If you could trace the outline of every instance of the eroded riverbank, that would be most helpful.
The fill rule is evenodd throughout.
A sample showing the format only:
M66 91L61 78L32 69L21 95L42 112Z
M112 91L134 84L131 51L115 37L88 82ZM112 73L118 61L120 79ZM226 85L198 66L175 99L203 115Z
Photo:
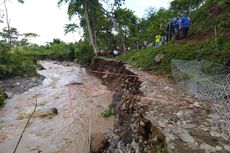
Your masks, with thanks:
M84 68L72 63L66 63L62 65L59 63L51 61L44 61L40 63L45 69L37 72L45 77L44 81L41 85L34 87L22 94L16 95L9 99L8 99L6 104L0 111L1 115L0 120L0 153L11 153L14 149L23 129L28 117L34 110L36 99L38 103L38 106L34 115L29 124L19 145L17 152L22 152L35 153L39 152L50 153L66 152L71 153L79 153L88 152L89 148L88 138L90 134L99 140L96 141L102 141L103 134L109 129L113 127L113 118L105 119L99 117L99 114L106 109L112 100L112 93L109 92L105 93L89 90L89 88L96 87L107 90L107 87L101 84L101 81L94 77L87 74ZM46 115L50 108L55 107L58 109L58 115Z

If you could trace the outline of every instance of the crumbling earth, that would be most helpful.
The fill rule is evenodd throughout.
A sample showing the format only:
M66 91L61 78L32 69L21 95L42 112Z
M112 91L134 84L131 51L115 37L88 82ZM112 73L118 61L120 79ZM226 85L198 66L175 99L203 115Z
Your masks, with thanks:
M220 116L212 112L211 105L212 103L208 101L200 101L192 96L182 88L177 85L173 80L160 76L152 75L142 71L138 71L129 66L117 61L99 58L95 58L91 66L89 72L100 78L113 92L113 101L109 107L116 108L116 112L115 127L112 132L107 134L107 142L98 152L114 153L118 152L123 153L148 153L152 152L195 153L203 153L216 152L223 153L230 152L230 142L229 135L219 130L215 124L214 120Z

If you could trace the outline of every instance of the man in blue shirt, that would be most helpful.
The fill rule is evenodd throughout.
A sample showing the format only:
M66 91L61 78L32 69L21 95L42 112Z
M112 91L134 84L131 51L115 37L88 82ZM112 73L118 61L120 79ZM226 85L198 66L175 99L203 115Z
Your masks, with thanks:
M178 15L173 21L174 32L177 40L178 38L179 40L179 31L181 28L181 20Z
M181 18L181 22L183 34L183 35L184 40L187 36L189 30L190 24L190 18L186 15Z

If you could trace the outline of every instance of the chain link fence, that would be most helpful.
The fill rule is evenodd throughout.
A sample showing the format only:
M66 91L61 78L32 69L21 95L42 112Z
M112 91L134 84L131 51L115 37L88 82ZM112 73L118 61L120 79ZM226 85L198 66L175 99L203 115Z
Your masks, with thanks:
M193 95L200 100L208 100L212 102L212 109L218 116L214 121L216 125L222 132L230 134L230 68L223 65L212 62L205 60L193 60L189 61L185 60L172 60L171 63L172 73L177 83L183 86Z

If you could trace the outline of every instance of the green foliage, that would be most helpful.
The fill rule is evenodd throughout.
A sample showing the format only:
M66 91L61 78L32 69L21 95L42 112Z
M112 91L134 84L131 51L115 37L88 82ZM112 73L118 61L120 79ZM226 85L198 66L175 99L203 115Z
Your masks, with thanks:
M0 78L3 78L15 76L23 76L27 75L28 76L35 75L36 72L35 67L36 69L35 65L31 59L29 58L24 57L20 52L16 51L12 52L10 47L9 45L4 43L0 43Z
M191 25L190 33L194 34L202 32L207 32L214 33L214 28L216 25L217 29L217 32L218 34L223 32L227 30L230 30L229 25L230 25L230 21L225 19L228 19L230 16L230 10L228 2L224 0L207 0L203 5L196 10L190 13L192 14L190 14L192 21L192 27Z
M175 12L182 13L189 12L193 10L198 8L204 1L205 0L191 0L193 1L189 0L173 0L171 3L171 9L177 11Z
M165 143L159 144L156 146L156 153L168 153L169 151L168 152L168 147L167 142L163 142Z
M0 93L0 106L4 105L5 98L3 94Z
M65 60L74 61L72 60L77 60L78 63L84 65L89 65L91 62L91 60L95 55L93 51L92 47L89 46L88 42L84 41L81 41L77 43L73 43L67 44L61 41L55 39L53 42L45 46L31 45L33 46L26 46L19 48L20 51L27 56L32 57L34 57L40 59L48 58L49 59L61 60L61 61Z
M77 45L76 58L78 63L82 65L86 65L86 66L90 64L92 59L95 55L93 51L93 50L92 46L88 46L90 45L86 42L79 42Z
M4 102L6 97L5 97L3 92L1 88L1 85L0 88L0 106L4 105Z
M143 50L135 50L124 54L120 57L121 61L131 64L138 68L145 70L157 72L165 72L170 73L171 71L171 60L174 59L192 60L195 59L205 59L216 62L221 63L225 65L229 65L230 63L229 56L230 58L230 47L229 42L230 44L230 39L224 40L219 42L218 46L216 46L214 41L202 42L204 43L196 44L186 44L182 45L176 44L171 44L160 47L161 48L150 47ZM154 59L155 56L161 54L165 57L162 58L160 62L156 62Z
M101 113L100 116L104 117L105 118L109 117L113 115L115 115L115 110L112 108L108 108L108 109Z

